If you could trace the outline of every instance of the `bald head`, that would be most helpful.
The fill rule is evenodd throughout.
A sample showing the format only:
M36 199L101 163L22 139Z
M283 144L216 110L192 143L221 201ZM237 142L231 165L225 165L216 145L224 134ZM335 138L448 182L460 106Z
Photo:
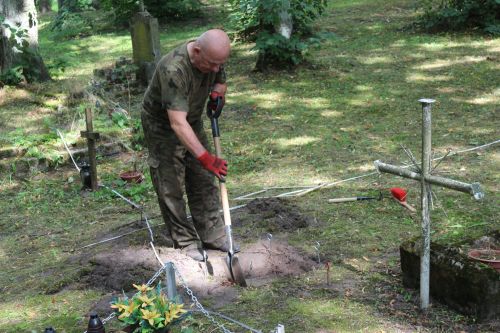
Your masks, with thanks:
M201 35L193 42L188 45L188 50L192 64L202 72L206 73L211 72L218 72L220 68L228 59L230 52L230 40L226 33L219 29L213 29L205 32Z
M227 34L223 31L219 29L212 29L205 32L196 39L196 45L204 52L205 52L215 60L223 60L223 62L228 58L230 51L230 40Z

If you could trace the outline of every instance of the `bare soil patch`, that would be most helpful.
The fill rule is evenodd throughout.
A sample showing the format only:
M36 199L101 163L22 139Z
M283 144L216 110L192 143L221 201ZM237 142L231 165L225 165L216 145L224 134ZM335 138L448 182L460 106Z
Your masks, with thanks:
M160 267L160 264L151 248L132 246L113 252L99 253L90 260L91 269L81 279L79 283L114 294L133 291L132 283L146 283ZM202 262L197 262L186 256L180 251L172 248L164 247L156 247L162 262L173 262L178 271L177 281L179 293L184 292L187 285L199 299L209 299L215 309L233 301L238 293L238 287L228 280L226 265L227 254L219 251L207 251L209 265ZM312 269L315 265L314 261L304 256L293 247L282 241L274 241L269 249L269 243L260 241L256 243L245 245L237 255L249 286L260 286L270 282L276 277L300 275Z
M100 301L96 303L93 310L103 314L109 313L109 302L113 296L133 291L133 283L146 283L161 267L151 247L147 245L149 241L146 229L110 243L107 251L102 251L90 258L82 261L82 265L89 267L79 281L84 286L103 290L107 295ZM227 253L208 250L208 265L202 262L196 262L178 250L173 249L165 227L161 225L154 228L155 247L162 262L173 262L178 271L177 281L179 293L184 293L187 285L198 298L209 302L212 308L219 308L233 301L237 296L239 287L229 281L226 261ZM277 277L298 276L313 269L317 264L305 254L277 237L273 237L272 241L257 239L252 242L241 243L241 251L237 255L248 285L256 287L269 283ZM242 222L242 215L245 220L245 228L252 227L253 223L271 225L273 232L290 231L307 226L309 218L300 214L298 209L283 200L272 199L270 200L255 200L245 207L232 213L235 220ZM104 238L118 234L144 228L144 222L134 221L114 230ZM240 235L236 226L235 234Z
M312 224L312 218L301 213L297 207L288 201L278 198L270 198L268 199L256 199L249 202L245 209L254 217L253 222L259 225L263 225L271 231L280 232L280 231L287 232L293 231L297 229L304 228ZM238 226L237 221L234 225Z

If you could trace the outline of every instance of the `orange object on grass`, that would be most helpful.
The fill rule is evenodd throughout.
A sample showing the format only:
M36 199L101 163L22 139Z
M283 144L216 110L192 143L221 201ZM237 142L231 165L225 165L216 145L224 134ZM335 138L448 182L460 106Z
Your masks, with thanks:
M392 188L390 189L391 193L395 199L396 198L398 201L402 202L406 201L407 193L404 189L396 187L397 188Z

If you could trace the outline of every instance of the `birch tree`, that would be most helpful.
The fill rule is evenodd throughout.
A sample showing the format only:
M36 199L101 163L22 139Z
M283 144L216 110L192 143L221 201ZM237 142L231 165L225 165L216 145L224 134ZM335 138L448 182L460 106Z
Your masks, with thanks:
M50 77L42 58L39 54L38 49L38 24L36 7L34 0L0 0L0 16L3 20L3 24L0 27L0 73L4 73L15 67L21 69L23 75L27 81L48 81Z

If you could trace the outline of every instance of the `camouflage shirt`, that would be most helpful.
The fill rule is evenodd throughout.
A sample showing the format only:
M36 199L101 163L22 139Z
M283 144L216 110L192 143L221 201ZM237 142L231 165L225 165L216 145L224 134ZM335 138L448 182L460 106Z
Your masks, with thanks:
M171 110L184 111L188 113L187 117L188 123L192 126L200 122L209 92L214 83L225 83L226 79L224 68L222 66L218 73L203 73L193 66L189 58L187 47L188 41L173 50L164 56L162 58L157 65L156 70L145 94L143 102L143 109L149 116L160 121L165 122L166 127L170 129L170 125L166 110Z

